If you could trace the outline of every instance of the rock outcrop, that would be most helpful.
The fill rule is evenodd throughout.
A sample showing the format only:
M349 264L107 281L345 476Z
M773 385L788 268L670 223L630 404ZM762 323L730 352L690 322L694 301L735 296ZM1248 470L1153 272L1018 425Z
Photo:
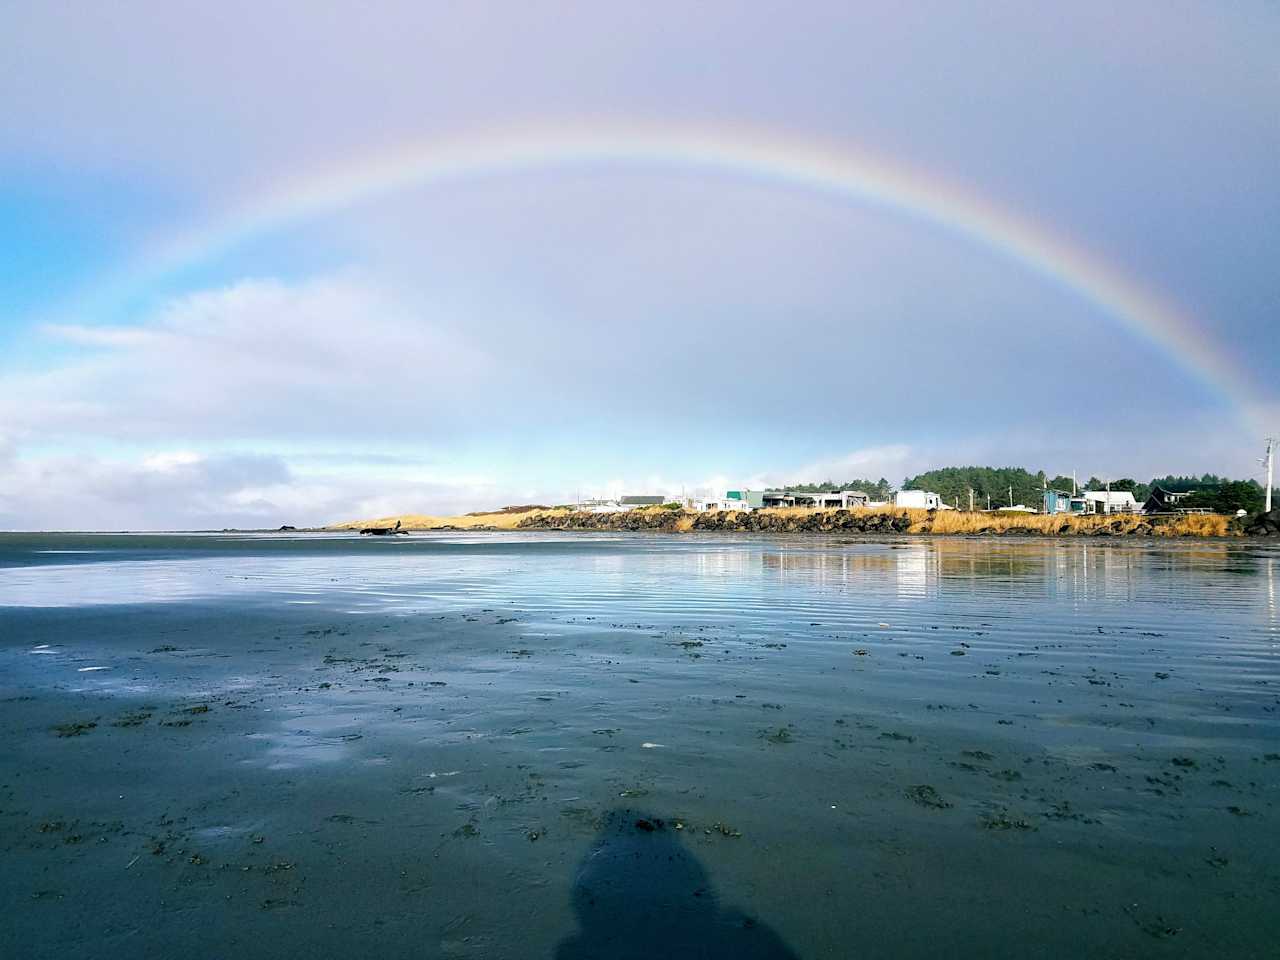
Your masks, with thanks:
M1280 508L1274 508L1269 512L1260 514L1248 522L1244 531L1247 536L1280 536Z
M633 510L605 513L581 512L536 515L520 521L518 528L525 529L593 530L612 531L661 531L674 532L681 528L680 519L689 515L682 511L660 510Z
M677 531L798 533L857 533L880 534L906 533L912 522L907 514L868 513L863 511L838 510L799 514L788 514L763 511L711 511L702 513L668 510L636 510L627 512L595 513L578 512L530 517L518 525L524 529L600 530L673 532Z

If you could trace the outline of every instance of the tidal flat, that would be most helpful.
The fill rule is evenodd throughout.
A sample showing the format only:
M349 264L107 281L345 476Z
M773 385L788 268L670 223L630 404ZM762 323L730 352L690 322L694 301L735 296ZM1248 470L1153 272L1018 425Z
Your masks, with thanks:
M1275 957L1280 930L1280 548L1257 542L1078 541L507 532L362 540L353 535L0 535L0 957L371 957Z

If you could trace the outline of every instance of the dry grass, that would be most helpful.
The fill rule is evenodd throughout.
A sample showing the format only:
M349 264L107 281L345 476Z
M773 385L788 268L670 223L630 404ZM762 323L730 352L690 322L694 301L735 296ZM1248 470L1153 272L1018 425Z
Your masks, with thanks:
M1233 518L1220 514L1205 514L1203 515L1187 515L1176 518L1171 524L1171 535L1184 536L1220 537L1233 535L1229 525Z
M913 531L920 527L936 534L972 534L1015 531L1047 535L1072 535L1087 534L1102 529L1121 534L1130 534L1140 527L1156 536L1179 536L1220 537L1229 535L1229 518L1221 515L1192 515L1160 520L1153 523L1153 519L1134 514L1079 516L1002 513L985 514L956 511L945 511L937 514L930 527L926 519L913 517Z
M1068 516L994 512L940 511L932 515L926 510L883 507L858 509L858 513L900 516L905 513L911 520L910 534L973 535L1013 532L1043 536L1087 535L1102 528L1117 534L1129 534L1141 525L1153 536L1180 537L1224 537L1233 535L1230 517L1216 514L1198 514L1173 517L1149 518L1134 514L1115 514L1108 516ZM398 519L406 530L429 530L450 527L458 529L490 528L504 530L517 529L524 519L542 515L558 515L570 512L567 508L529 508L518 512L512 507L496 512L470 514L463 516L400 515L332 524L327 529L348 530L372 526L393 526ZM802 507L782 507L762 511L777 516L800 517L834 510ZM676 520L675 531L682 532L692 531L696 514L681 513Z
M858 513L900 516L905 513L912 522L909 532L956 535L1016 532L1050 536L1087 534L1100 529L1123 534L1131 533L1140 526L1150 527L1150 535L1176 537L1231 537L1230 517L1218 514L1193 514L1174 517L1151 518L1135 514L1120 514L1089 516L1048 515L996 512L939 511L933 515L923 509L882 507L857 509ZM799 517L819 512L832 512L821 508L786 507L767 509L770 514Z
M475 513L462 516L441 516L410 514L398 515L373 519L348 521L329 525L326 529L339 530L356 530L366 527L392 527L399 520L404 530L425 530L438 529L446 526L461 529L469 529L481 527L501 529L516 529L521 521L529 517L541 515L551 515L568 512L560 508L533 508L520 512L514 512L510 507L503 510L491 513Z

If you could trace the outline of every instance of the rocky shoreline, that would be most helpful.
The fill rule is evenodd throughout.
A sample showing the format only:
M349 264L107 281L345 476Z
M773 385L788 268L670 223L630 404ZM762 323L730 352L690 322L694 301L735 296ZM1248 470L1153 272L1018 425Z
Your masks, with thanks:
M697 513L671 510L640 510L612 513L576 512L534 515L519 522L519 529L582 531L731 532L903 535L951 535L958 531L934 529L939 511L909 511L872 512L844 509L796 514L765 511L728 511ZM1162 516L1138 519L1116 516L1084 524L1077 518L1065 518L1047 527L1042 516L1035 523L1001 522L963 531L963 535L992 536L1122 537L1141 536L1192 537L1198 534L1182 530L1177 516ZM1280 509L1247 521L1231 521L1228 536L1280 536Z

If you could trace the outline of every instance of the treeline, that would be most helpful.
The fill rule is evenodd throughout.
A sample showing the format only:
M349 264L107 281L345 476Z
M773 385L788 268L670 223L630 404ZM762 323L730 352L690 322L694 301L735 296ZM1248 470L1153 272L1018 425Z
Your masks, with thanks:
M903 480L902 489L930 490L939 493L947 504L968 508L969 490L974 490L974 507L987 508L989 496L991 507L1009 506L1011 490L1013 503L1040 509L1045 487L1068 492L1072 491L1072 477L1061 475L1050 478L1042 471L1032 473L1023 468L1008 467L1000 468L970 466L940 468ZM1254 513L1261 512L1265 501L1265 488L1255 480L1234 480L1206 472L1199 476L1170 475L1143 483L1130 478L1112 479L1109 484L1110 491L1130 491L1140 506L1157 485L1170 492L1196 491L1179 504L1184 507L1208 509L1216 512L1233 513L1241 509ZM1104 490L1109 487L1107 481L1094 476L1076 484L1078 490ZM1280 502L1279 491L1272 495L1275 502Z
M828 480L821 483L812 483L796 485L788 485L786 489L807 493L832 492L846 490L860 490L868 493L873 500L888 500L892 495L894 487L887 479L883 477L876 481L865 479L853 479L842 483L838 483Z
M974 508L987 509L989 500L991 508L1021 504L1037 509L1041 507L1046 476L1044 472L1031 473L1020 467L969 467L948 467L930 471L904 480L902 489L928 490L938 493L946 504L965 509L969 507L969 490L974 490ZM1070 478L1065 489L1070 490Z

